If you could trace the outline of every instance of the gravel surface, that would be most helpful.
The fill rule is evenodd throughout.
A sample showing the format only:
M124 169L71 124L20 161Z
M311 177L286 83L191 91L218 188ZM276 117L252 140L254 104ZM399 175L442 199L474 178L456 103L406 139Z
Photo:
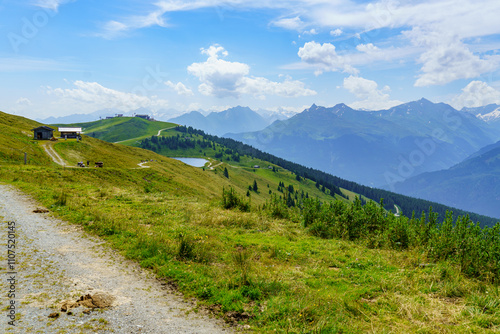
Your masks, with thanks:
M44 211L43 207L10 186L0 185L0 218L1 222L0 245L0 292L0 333L7 333L233 333L223 321L209 318L193 310L193 304L185 301L167 285L155 279L154 275L109 249L98 237L88 235L78 227L54 218ZM95 308L74 305L78 298L90 294L95 306L99 300L111 303L111 307ZM8 247L15 238L15 265L8 267ZM14 301L16 327L9 325L9 306ZM70 304L76 307L62 313L61 306ZM12 223L9 235L9 222L15 222L15 229ZM12 276L16 281L8 281Z

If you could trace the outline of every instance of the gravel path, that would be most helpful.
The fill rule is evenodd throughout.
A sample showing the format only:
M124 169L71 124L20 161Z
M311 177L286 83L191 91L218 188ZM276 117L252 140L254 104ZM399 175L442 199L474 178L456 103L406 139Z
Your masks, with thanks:
M165 284L155 279L154 275L111 251L96 236L89 236L78 227L54 218L48 213L34 213L41 206L10 186L0 185L0 218L1 222L0 245L0 313L0 333L184 333L232 333L223 322L192 311L192 304L186 302ZM111 303L111 307L91 309L81 306L70 310L72 314L60 311L63 301L75 301L88 294L94 297L94 304L98 297ZM7 260L9 240L15 239L15 264L10 268ZM14 302L16 318L14 327L8 324L10 311L6 308ZM50 313L59 313L58 318L49 318ZM15 222L15 230L12 223L9 235L9 222ZM9 298L9 291L14 292L16 296ZM7 282L12 276L16 281Z

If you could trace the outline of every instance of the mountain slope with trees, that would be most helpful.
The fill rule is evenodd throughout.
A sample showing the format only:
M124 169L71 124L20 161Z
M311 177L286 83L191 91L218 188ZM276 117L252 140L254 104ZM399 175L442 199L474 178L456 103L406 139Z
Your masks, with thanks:
M448 205L465 209L500 219L500 141L495 144L488 146L464 161L446 170L438 171L430 173L425 173L409 179L400 184L396 184L396 191L407 195L438 202Z

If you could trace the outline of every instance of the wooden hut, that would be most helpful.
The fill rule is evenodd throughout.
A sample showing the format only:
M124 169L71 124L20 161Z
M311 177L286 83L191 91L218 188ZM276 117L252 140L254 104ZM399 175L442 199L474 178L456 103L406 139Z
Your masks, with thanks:
M34 139L39 140L50 140L53 136L53 132L55 131L51 128L47 126L42 126L38 127L31 130L34 132Z

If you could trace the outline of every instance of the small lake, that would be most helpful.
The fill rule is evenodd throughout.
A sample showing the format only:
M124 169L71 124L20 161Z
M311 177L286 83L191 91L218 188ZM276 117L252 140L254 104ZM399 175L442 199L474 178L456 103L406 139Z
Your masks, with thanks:
M172 157L172 159L175 159L184 162L184 163L194 167L203 167L206 163L210 162L208 160L200 158L188 158L176 157Z

